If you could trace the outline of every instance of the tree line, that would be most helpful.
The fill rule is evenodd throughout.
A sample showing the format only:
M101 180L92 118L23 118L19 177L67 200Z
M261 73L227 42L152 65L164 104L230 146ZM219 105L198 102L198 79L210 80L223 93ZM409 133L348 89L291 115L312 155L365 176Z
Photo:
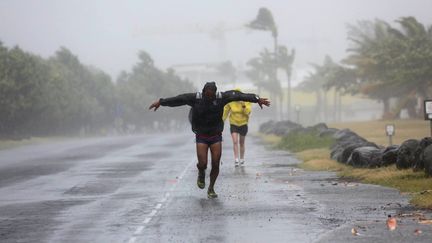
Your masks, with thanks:
M299 87L304 90L317 92L318 100L316 105L325 104L322 99L330 89L335 89L335 106L340 106L340 95L347 94L359 94L383 103L383 118L393 119L400 117L401 110L406 109L410 117L421 117L423 113L423 100L432 96L432 26L427 26L419 22L413 17L403 17L396 20L396 26L382 20L362 21L348 27L348 39L351 47L346 51L348 55L339 62L334 62L330 56L326 56L323 64L313 64L313 69Z
M128 125L138 129L151 126L162 115L149 114L147 108L150 102L162 96L170 96L183 92L189 92L194 89L191 83L178 77L172 69L164 71L157 68L149 54L143 51L139 52L138 56L139 62L129 71L122 71L115 83L108 74L99 69L81 63L78 57L65 47L61 47L54 55L47 59L23 50L19 47L8 48L0 42L0 138L20 138L34 136L73 134L83 130L93 133L115 129L124 130ZM182 115L178 112L163 113L164 120L168 121Z

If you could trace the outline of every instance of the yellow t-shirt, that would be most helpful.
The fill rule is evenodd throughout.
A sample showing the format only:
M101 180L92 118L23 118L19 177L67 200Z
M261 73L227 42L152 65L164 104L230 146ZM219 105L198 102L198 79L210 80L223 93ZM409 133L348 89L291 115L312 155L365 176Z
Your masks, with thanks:
M223 121L224 119L224 122L229 115L229 118L230 124L238 126L246 125L248 124L249 116L251 112L251 103L249 102L239 101L235 101L227 104L224 108Z

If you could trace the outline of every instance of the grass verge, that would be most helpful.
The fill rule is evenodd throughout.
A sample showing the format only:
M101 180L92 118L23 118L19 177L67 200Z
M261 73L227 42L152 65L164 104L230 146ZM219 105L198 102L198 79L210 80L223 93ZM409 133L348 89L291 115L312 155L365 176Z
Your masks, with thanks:
M294 137L292 141L286 141L282 138L277 139L272 136L272 139L263 139L268 143L273 144L275 147L289 150L295 153L298 158L304 162L299 165L300 168L313 171L335 171L339 177L357 181L364 183L375 184L398 189L402 193L410 194L411 198L410 203L417 207L432 209L432 178L427 177L423 172L415 172L410 169L402 170L398 170L395 165L375 169L361 168L355 168L330 159L330 152L328 142L322 142L310 141L310 138L303 138L304 141L309 141L309 143L304 143ZM415 120L405 120L401 121L383 121L361 122L355 122L343 124L330 124L330 127L340 128L338 129L349 128L364 138L385 146L388 141L383 131L386 123L396 124L396 130L395 143L399 144L408 139L413 138L419 139L429 135L429 124L423 121ZM287 147L285 144L281 145L282 142L292 144ZM261 136L264 138L268 136Z
M294 152L299 152L308 149L316 149L330 147L334 143L334 139L330 137L320 137L315 133L291 133L286 136L282 137L276 148L285 149Z
M298 166L302 169L316 171L335 171L339 177L364 183L380 185L397 189L402 193L406 193L412 196L410 202L416 207L432 209L432 178L427 178L423 172L414 172L410 169L402 170L398 170L395 165L373 169L363 168L357 168L351 167L330 159L329 156L330 150L325 148L314 149L304 150L295 154L304 162Z
M67 137L32 137L28 139L16 140L1 140L0 138L0 150L5 150L27 145L41 144L50 142L54 142L63 141L71 138Z

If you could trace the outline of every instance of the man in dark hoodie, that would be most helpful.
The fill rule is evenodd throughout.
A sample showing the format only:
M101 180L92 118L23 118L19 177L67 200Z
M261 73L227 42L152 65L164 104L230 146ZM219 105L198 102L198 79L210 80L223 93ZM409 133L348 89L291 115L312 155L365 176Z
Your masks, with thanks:
M218 197L214 190L214 185L219 173L219 168L222 149L222 132L224 127L224 123L222 118L225 105L233 101L243 101L257 103L262 109L262 105L269 106L271 102L265 98L261 98L254 94L248 94L233 90L224 92L216 92L217 88L215 82L207 82L201 92L181 94L177 96L168 98L161 98L152 103L149 108L155 111L161 106L166 106L173 107L185 105L191 106L191 120L192 130L195 134L196 140L196 147L198 162L197 166L198 170L198 175L197 184L199 188L205 189L205 171L207 167L208 159L208 151L210 148L212 166L210 174L210 182L207 193L209 199Z

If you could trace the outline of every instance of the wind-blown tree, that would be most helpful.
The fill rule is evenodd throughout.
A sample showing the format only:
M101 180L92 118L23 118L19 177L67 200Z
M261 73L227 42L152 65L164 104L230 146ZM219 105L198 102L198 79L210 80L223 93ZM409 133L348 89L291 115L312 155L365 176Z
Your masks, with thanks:
M258 93L262 90L268 91L270 95L275 102L276 112L280 106L281 108L282 92L281 86L279 82L275 77L276 73L273 71L276 61L274 55L266 49L259 53L259 57L256 57L249 60L247 64L250 68L246 72L246 74L258 88Z
M306 92L315 92L316 94L316 98L314 122L320 121L321 119L321 114L322 108L321 110L322 104L321 102L322 98L322 87L316 84L323 83L322 78L316 71L314 72L309 72L302 82L298 85L297 89Z
M395 21L401 26L400 30L392 27L389 31L394 35L393 41L395 48L400 52L399 55L394 55L391 60L387 59L388 64L392 69L391 75L393 83L399 87L403 93L412 95L399 100L399 108L407 108L409 116L421 116L422 109L416 111L415 107L417 104L416 96L423 100L428 96L432 82L432 25L428 27L420 23L413 17L404 17ZM420 106L424 103L420 101Z
M179 119L184 112L180 109L172 110L168 113L164 113L152 114L152 116L146 116L148 113L148 104L152 101L158 98L172 96L186 92L190 92L194 89L191 83L178 77L172 69L167 70L166 72L162 71L155 66L153 60L149 54L141 50L138 55L139 61L132 69L130 73L126 72L122 72L118 78L117 83L118 96L117 100L119 109L117 116L121 115L122 118L125 123L137 125L138 127L151 126L155 120L163 123L173 119ZM183 115L184 119L187 116Z
M245 75L251 80L253 84L257 87L258 93L261 93L261 91L263 87L264 77L265 75L262 66L263 65L261 59L258 57L257 57L250 59L247 63L247 64L250 68L245 71Z
M76 55L64 47L60 48L52 57L45 59L24 51L18 47L9 49L0 42L0 138L22 138L37 135L75 134L79 131L99 133L106 129L110 129L120 117L125 118L126 124L149 126L151 122L146 115L148 104L158 97L170 96L185 92L189 92L194 89L188 81L180 79L172 70L162 71L155 67L152 59L147 53L141 52L139 56L140 61L130 73L122 72L118 79L117 86L112 82L110 76L99 69L82 64ZM160 120L178 118L180 111L166 113ZM185 121L188 115L183 115Z
M358 86L358 82L357 76L354 69L340 65L336 63L332 63L332 65L328 68L326 77L324 83L323 88L328 91L328 90L333 89L334 91L334 97L333 101L334 107L333 120L338 121L342 120L341 119L342 101L341 97L345 94L353 94L357 93Z
M359 88L360 92L365 94L371 98L381 100L384 105L383 117L395 117L399 116L400 110L406 108L411 117L416 115L415 107L417 104L417 97L424 98L430 89L432 72L430 68L432 61L432 32L431 27L427 28L418 22L412 17L405 17L396 21L401 26L401 30L392 27L386 22L380 20L359 22L356 26L350 26L349 37L353 47L349 49L350 55L343 61L347 64L354 66L361 81ZM398 105L393 113L390 110L390 98L398 99Z
M315 113L318 116L316 121L322 120L327 121L328 116L327 111L327 96L328 88L325 86L328 82L331 73L335 65L331 58L327 55L322 65L315 64L311 64L314 70L308 74L305 78L302 83L299 84L298 89L307 92L316 92L316 98ZM321 119L321 113L323 116Z
M82 65L77 56L73 55L68 49L61 47L50 60L53 80L50 84L49 92L54 92L48 96L52 99L49 103L51 106L51 111L56 111L61 115L51 114L57 117L58 129L62 131L68 130L72 132L79 129L94 130L104 125L110 125L112 122L112 111L114 108L114 86L110 77L99 70Z
M384 104L383 116L387 116L390 112L390 98L394 97L393 93L389 91L388 86L391 81L391 69L386 64L385 59L392 57L387 55L393 51L389 51L395 46L391 44L392 40L391 34L389 31L390 24L380 20L375 20L374 22L368 21L363 21L358 23L357 26L349 26L348 38L352 43L352 47L347 51L351 54L342 62L354 66L361 81L359 85L358 92L366 95L370 98L380 100Z
M295 50L293 49L289 52L288 48L285 46L279 46L277 55L277 59L278 59L277 63L279 67L280 68L284 70L287 78L287 115L288 120L290 119L291 111L291 83L292 71L292 67L295 57Z
M270 31L274 40L274 48L275 48L274 52L277 53L277 46L278 48L277 40L278 32L277 27L272 14L270 10L264 7L259 9L257 17L252 21L245 26L252 29L253 29L265 31Z
M269 72L265 72L270 79L262 84L268 87L266 89L270 91L270 93L275 95L275 97L279 99L279 102L274 104L278 104L280 105L275 107L277 112L279 109L279 116L282 117L282 92L280 88L280 84L277 78L278 64L278 58L277 60L278 53L278 39L277 41L278 34L278 30L272 14L270 10L263 7L259 9L258 14L255 19L245 26L251 29L265 31L270 31L272 35L274 43L274 50L271 54L267 49L260 53L260 57L262 58L265 65L265 69L270 68Z
M0 135L7 136L11 136L17 138L30 136L32 131L37 131L43 123L41 121L43 118L42 113L45 109L45 102L46 80L49 79L49 67L43 59L35 55L26 52L17 47L9 49L2 47L0 57L1 68L0 75Z

